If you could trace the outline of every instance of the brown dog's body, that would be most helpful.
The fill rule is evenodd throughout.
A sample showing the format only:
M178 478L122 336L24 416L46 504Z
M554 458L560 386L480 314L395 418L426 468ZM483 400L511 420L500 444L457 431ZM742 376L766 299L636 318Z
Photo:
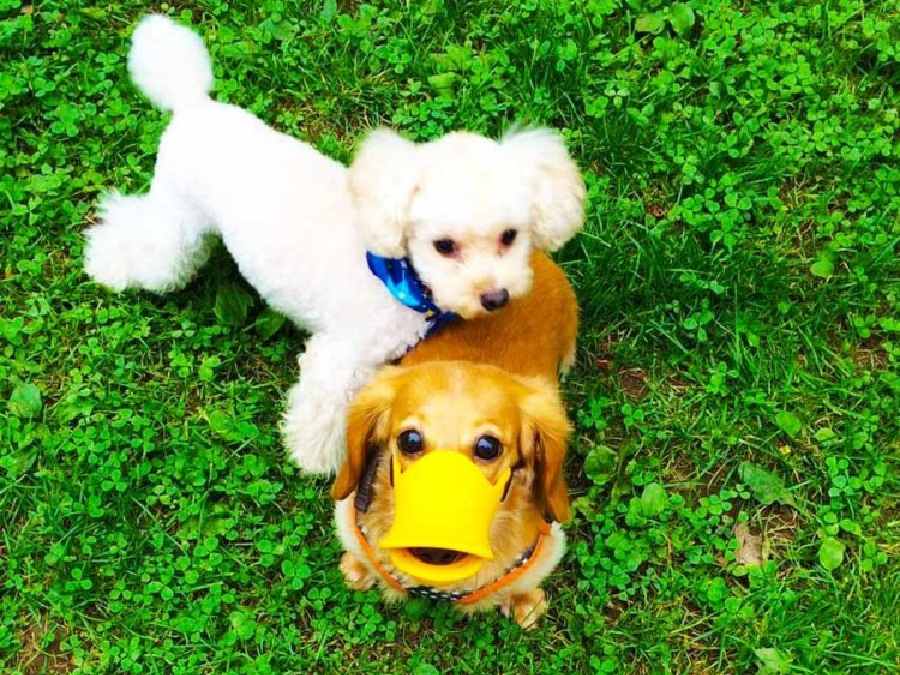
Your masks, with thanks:
M485 562L475 575L440 590L469 596L470 602L459 603L464 610L500 606L524 626L531 626L545 609L544 593L538 586L561 558L565 541L559 523L569 519L568 496L562 469L569 426L557 390L557 373L573 363L577 325L577 302L564 273L544 253L533 255L534 289L496 314L455 323L421 343L402 360L402 366L384 369L352 404L348 419L348 456L335 481L333 493L338 501L336 516L338 531L347 552L340 566L350 586L365 589L380 580L389 599L401 599L417 582L392 566L386 553L376 546L395 520L389 464L391 451L401 457L401 468L433 450L455 450L470 458L492 484L505 469L513 470L507 494L488 531L494 558ZM397 437L407 429L417 429L425 438L423 451L412 456L400 455ZM473 443L487 433L501 442L501 455L489 462L473 455ZM491 582L508 579L519 557L538 541L530 564L500 586ZM359 487L367 508L358 511L355 491ZM377 467L366 485L366 469L377 456ZM385 583L385 573L400 584ZM357 525L366 533L362 542Z
M513 301L499 312L452 324L432 337L420 343L402 359L402 365L414 365L432 361L455 360L494 365L510 373L522 376L540 376L555 382L559 371L567 371L574 359L578 319L577 304L573 290L562 270L543 253L534 253L531 258L533 285L529 294Z

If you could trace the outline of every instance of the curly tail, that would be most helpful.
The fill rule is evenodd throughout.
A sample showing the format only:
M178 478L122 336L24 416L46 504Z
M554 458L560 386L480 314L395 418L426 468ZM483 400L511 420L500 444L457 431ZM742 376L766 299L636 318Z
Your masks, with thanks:
M129 71L136 86L159 108L174 111L184 106L202 102L207 99L213 83L213 77L210 58L201 38L194 32L163 15L153 14L142 18L134 32L128 62Z

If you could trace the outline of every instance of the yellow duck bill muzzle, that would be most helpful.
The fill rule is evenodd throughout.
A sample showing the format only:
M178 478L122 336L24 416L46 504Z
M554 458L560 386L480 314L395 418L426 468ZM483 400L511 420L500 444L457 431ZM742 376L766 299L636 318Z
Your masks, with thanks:
M396 455L391 457L394 485L394 520L390 529L377 545L389 551L391 561L397 569L427 584L447 584L473 576L485 561L493 558L489 537L492 521L502 501L511 471L506 468L493 485L472 461L460 453L452 451L433 451L416 461L404 472Z

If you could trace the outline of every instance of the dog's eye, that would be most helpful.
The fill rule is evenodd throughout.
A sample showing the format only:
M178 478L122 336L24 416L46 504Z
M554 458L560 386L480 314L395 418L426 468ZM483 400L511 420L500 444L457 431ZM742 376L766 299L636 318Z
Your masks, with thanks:
M488 461L496 459L500 455L502 448L500 441L495 437L488 435L483 435L476 440L474 447L474 453L476 457Z
M504 231L501 236L501 242L503 246L508 247L512 245L516 239L517 235L517 229L509 228Z
M433 242L433 246L437 252L444 256L449 256L454 255L457 251L457 245L454 240L447 238L438 239Z
M403 454L410 455L414 455L420 453L424 447L424 440L421 434L415 430L407 430L400 433L397 439L397 444L399 449Z

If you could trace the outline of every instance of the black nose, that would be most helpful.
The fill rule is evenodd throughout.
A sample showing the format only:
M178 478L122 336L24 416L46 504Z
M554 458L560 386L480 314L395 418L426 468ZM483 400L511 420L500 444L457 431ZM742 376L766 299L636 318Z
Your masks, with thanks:
M505 289L501 289L483 293L480 297L481 304L486 310L491 311L501 308L507 304L509 300L509 292Z

